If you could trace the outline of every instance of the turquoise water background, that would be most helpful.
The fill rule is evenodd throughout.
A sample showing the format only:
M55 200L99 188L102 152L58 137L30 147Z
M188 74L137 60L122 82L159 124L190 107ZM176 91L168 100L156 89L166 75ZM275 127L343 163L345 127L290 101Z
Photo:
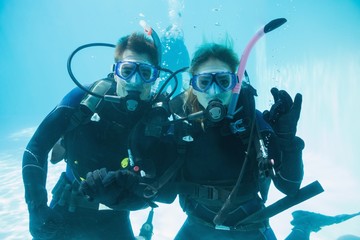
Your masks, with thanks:
M247 43L257 30L272 19L284 17L288 20L287 24L261 38L250 55L247 67L252 83L258 90L257 106L261 110L268 109L272 101L269 89L274 86L288 90L293 97L297 91L303 94L303 106L297 134L307 142L304 152L305 176L304 185L318 179L325 189L324 193L284 212L271 219L271 223L279 239L283 239L290 231L291 212L300 209L331 215L360 212L359 142L360 80L360 1L342 0L279 0L275 1L255 0L195 0L191 1L159 0L85 0L0 0L0 81L2 85L0 97L0 170L1 175L0 194L0 239L31 239L27 227L28 222L21 176L21 157L26 144L39 123L74 85L67 74L66 61L71 52L79 46L87 43L98 42L116 43L118 38L134 31L142 31L138 21L146 20L160 35L170 23L182 27L190 55L194 52L195 48L204 41L222 42L226 38L232 39L236 51L241 54ZM81 53L74 61L74 71L81 82L91 82L107 74L113 61L113 50L108 48L92 48ZM186 217L176 202L169 206L163 205L155 211L153 240L172 239ZM312 235L313 239L335 239L348 234L360 237L360 217L328 227ZM138 234L141 224L146 220L148 210L132 213L134 231ZM65 165L50 165L48 189L54 184ZM269 204L282 197L275 189L271 189Z

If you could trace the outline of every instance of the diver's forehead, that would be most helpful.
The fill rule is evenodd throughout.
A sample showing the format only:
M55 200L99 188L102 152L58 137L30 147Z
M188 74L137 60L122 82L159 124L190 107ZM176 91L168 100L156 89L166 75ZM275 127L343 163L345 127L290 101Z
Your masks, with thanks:
M227 63L224 62L217 59L210 59L200 65L197 69L195 73L196 74L206 73L213 72L224 72L228 71L231 72L231 70Z
M140 62L149 63L150 61L149 57L145 54L140 54L133 51L127 49L123 52L121 60L124 61Z

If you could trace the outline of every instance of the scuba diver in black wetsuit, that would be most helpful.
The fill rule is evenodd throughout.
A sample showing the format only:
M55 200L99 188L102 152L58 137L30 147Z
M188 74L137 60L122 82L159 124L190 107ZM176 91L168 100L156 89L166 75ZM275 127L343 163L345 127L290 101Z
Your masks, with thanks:
M60 104L43 120L28 144L24 153L22 167L22 172L25 189L25 199L28 206L30 234L36 239L134 239L129 217L129 210L142 208L148 206L151 202L138 197L134 194L128 194L125 190L146 179L150 179L163 173L161 168L154 169L153 164L168 167L167 148L157 152L151 149L158 149L164 139L160 141L152 141L150 149L149 144L132 140L132 135L140 131L151 132L145 137L152 138L156 131L151 128L145 128L143 123L147 121L146 117L152 108L155 98L160 99L158 93L154 98L153 86L155 81L159 76L160 69L159 54L156 44L143 34L136 33L120 38L115 50L114 72L104 79L97 81L87 89L93 94L88 94L80 88L76 88L63 98ZM67 164L67 168L52 191L53 195L52 201L48 206L46 184L48 159L48 153L59 140L65 149L64 157ZM80 182L86 178L88 184L82 185L83 189L102 180L106 185L100 190L111 194L101 201L91 201L91 191L87 197L79 191ZM136 153L141 150L146 152L149 159L140 159ZM98 202L102 202L107 206L117 210L100 210ZM126 194L128 201L121 201ZM123 191L114 191L120 186ZM56 149L61 149L60 145L55 145ZM92 172L91 177L87 176L88 172ZM105 99L93 96L95 94ZM150 159L153 155L154 162ZM63 156L57 156L58 160Z
M266 112L264 116L255 109L255 99L256 91L247 83L243 83L237 106L239 110L235 113L233 119L224 118L231 98L231 91L238 81L235 71L239 61L235 53L231 49L219 44L204 44L196 51L191 62L190 71L192 75L189 89L171 101L171 108L179 117L188 121L178 121L175 132L178 138L187 141L184 156L184 165L178 181L173 188L179 193L181 205L188 217L175 239L179 240L198 239L276 239L275 235L269 225L268 219L262 222L251 224L240 224L243 219L264 207L271 178L279 190L287 195L294 195L298 192L303 176L302 150L305 144L300 138L295 136L297 122L299 118L301 106L301 94L297 95L294 102L285 91L272 90L276 101L270 112Z

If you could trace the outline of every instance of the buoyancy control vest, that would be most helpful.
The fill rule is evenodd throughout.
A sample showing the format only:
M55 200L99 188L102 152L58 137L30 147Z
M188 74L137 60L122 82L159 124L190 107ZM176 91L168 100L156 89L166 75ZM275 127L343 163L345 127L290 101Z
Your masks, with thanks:
M180 122L181 127L176 127L179 141L187 137L192 140L191 134L198 131L202 131L209 127L211 128L217 125L221 128L221 136L235 136L245 145L251 144L253 146L251 151L259 163L266 160L260 145L258 142L261 136L258 132L272 131L271 127L263 120L260 112L255 109L255 102L256 90L249 84L244 83L239 97L238 104L239 112L238 110L233 119L225 119L218 123L194 121L192 123ZM188 182L183 175L181 182L177 184L178 192L187 196L193 199L198 199L201 201L213 204L217 201L220 203L225 201L231 191L232 187L218 187L224 184L223 182L212 181L213 185L209 184L203 184ZM262 198L266 202L268 187L269 189L270 174L263 178L263 173L258 172L259 182L252 185L247 186L243 184L243 188L248 188L260 189L263 195ZM184 93L172 100L171 107L178 115L183 116L190 113L190 110L183 107L184 99ZM253 125L254 132L251 136L251 129ZM239 201L246 201L248 198L242 199L239 198ZM204 163L202 164L207 164L205 159L203 159ZM206 151L206 148L199 150L202 151ZM187 163L191 165L193 163ZM266 184L263 183L265 180Z
M105 167L109 170L125 169L129 167L130 163L128 148L128 137L131 130L143 115L145 110L149 108L150 104L146 103L141 104L139 111L133 112L127 111L122 103L118 103L110 102L89 94L86 94L75 111L71 119L71 123L62 140L62 144L66 150L66 161L72 168L74 174L78 180L85 178L86 173L101 168ZM99 95L116 95L115 90L115 82L110 74L109 78L102 79L96 82L90 87L90 91L97 93Z
M165 123L168 119L168 98L165 96L158 96L155 102L142 103L141 107L141 111L131 112L126 110L124 105L110 102L89 94L87 94L82 99L79 106L74 113L69 127L61 142L66 150L65 158L71 169L71 171L77 180L80 181L85 178L87 173L100 168L106 168L110 171L115 171L120 169L133 171L139 174L144 181L143 188L144 190L143 197L151 199L158 194L159 189L174 177L181 164L179 161L175 161L177 149L174 147L171 134L164 136L168 127ZM111 77L96 81L89 90L99 95L115 95L115 83ZM175 196L171 194L167 196L163 195L159 201L166 202L170 202L174 200Z

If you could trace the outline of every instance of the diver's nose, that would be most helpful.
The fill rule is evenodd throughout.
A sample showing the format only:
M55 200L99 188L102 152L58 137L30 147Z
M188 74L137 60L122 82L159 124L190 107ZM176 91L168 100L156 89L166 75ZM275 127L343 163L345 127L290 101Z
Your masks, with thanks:
M215 95L221 93L221 89L220 88L216 83L212 83L212 84L209 89L208 92L208 94L213 95Z
M139 75L140 74L136 72L131 78L128 83L132 84L133 85L138 85L142 83L141 78Z

